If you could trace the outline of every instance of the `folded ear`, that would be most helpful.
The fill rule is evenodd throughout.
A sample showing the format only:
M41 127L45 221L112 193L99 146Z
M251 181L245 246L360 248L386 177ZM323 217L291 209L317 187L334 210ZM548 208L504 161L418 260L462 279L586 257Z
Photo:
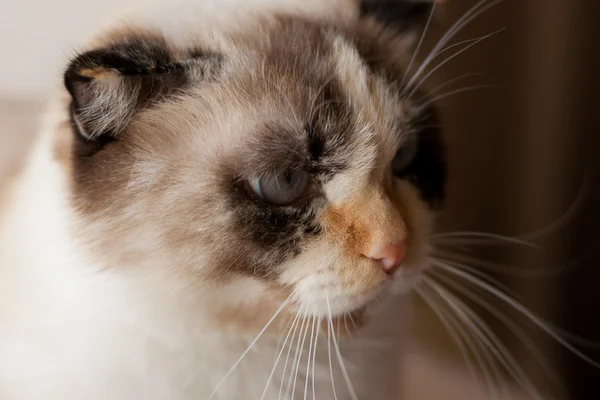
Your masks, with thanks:
M123 131L138 110L165 96L176 92L195 80L214 76L221 64L221 57L215 54L196 51L190 51L182 56L180 52L171 51L162 38L151 36L141 36L132 38L125 38L118 43L86 52L76 57L70 64L64 75L64 83L72 98L72 121L75 130L87 140L94 140L107 135L114 139Z
M437 2L442 4L443 0L360 0L360 10L362 16L371 16L383 23L389 26L402 31L408 31L419 30L427 20Z

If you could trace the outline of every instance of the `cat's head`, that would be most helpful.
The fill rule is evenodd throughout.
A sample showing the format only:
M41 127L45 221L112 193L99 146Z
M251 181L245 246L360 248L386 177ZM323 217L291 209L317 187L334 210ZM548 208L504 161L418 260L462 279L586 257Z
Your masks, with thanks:
M72 199L77 212L82 245L107 268L126 269L160 277L193 292L228 293L214 299L216 305L237 305L291 297L290 305L318 315L338 315L359 311L390 290L410 287L422 269L434 210L443 197L445 174L444 146L434 112L420 95L407 97L405 72L412 55L413 32L387 26L371 15L371 5L364 3L362 16L341 23L290 16L257 17L246 27L212 35L212 40L192 38L176 41L158 27L114 29L97 41L94 48L75 57L64 76L70 96L71 133L68 168L72 181Z

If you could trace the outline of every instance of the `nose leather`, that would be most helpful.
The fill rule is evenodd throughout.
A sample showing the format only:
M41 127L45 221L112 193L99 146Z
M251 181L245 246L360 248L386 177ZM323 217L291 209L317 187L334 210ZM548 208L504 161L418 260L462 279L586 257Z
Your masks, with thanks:
M389 274L393 274L400 266L406 255L408 244L406 240L402 240L404 241L377 246L368 256L374 260L378 261L380 266L383 271Z

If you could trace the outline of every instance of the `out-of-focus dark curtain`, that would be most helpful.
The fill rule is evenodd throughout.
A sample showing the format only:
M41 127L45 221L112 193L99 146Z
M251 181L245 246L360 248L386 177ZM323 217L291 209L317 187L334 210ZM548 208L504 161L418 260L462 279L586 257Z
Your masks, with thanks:
M444 90L481 85L498 85L498 87L463 92L439 101L450 152L450 189L442 227L447 231L462 230L492 232L512 236L534 231L530 239L540 246L538 250L516 245L470 247L467 256L506 265L506 270L491 274L511 288L532 311L554 325L588 340L600 343L600 159L600 4L594 0L505 0L476 19L458 35L454 42L475 38L506 27L505 30L483 41L451 61L435 74L435 82L442 83L466 73L485 73L464 78ZM579 359L511 307L496 300L495 305L524 327L552 369L558 372L559 380L547 374L531 352L531 344L524 343L502 322L490 315L486 318L539 388L558 398L600 399L600 370ZM477 0L449 0L445 6L440 22L428 34L429 47ZM580 350L600 362L600 352L584 345Z

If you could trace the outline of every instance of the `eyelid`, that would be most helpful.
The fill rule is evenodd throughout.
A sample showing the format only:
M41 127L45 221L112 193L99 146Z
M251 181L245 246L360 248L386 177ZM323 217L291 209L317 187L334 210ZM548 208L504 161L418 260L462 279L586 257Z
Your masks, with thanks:
M239 178L236 181L242 184L249 197L250 197L258 201L271 207L276 207L280 208L285 207L296 207L300 204L324 195L321 184L318 181L311 173L308 174L309 180L306 189L302 195L297 199L290 203L281 205L265 202L253 188L252 189L251 181L268 177L268 175L256 175L252 178L247 179Z

